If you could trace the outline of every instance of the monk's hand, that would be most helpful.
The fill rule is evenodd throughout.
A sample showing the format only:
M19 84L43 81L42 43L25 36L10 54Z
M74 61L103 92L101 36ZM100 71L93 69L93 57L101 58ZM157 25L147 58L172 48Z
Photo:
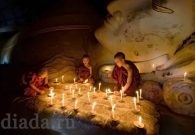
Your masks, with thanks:
M78 79L82 82L85 80L82 78Z
M114 91L114 95L119 96L120 95L119 91Z

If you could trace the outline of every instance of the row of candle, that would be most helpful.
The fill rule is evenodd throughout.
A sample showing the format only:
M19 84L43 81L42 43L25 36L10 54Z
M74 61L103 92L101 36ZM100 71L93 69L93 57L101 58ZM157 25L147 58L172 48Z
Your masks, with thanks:
M133 98L134 106L136 111L138 110L137 105L138 102L139 104L139 100L136 99L141 99L142 95L141 96L142 91L140 88L139 92L137 91L136 90L136 94L138 96ZM111 105L112 120L113 119L115 119L115 112L116 104L114 104L113 100L113 96L109 96L109 100ZM48 96L50 97L50 106L54 105L53 104L53 100L55 95L54 90L54 89L52 86L50 89L50 92ZM95 114L93 113L95 113L95 109L97 104L97 102L93 102L91 105L91 113ZM63 92L62 97L62 108L66 107L65 106L65 95ZM78 109L78 100L77 98L74 102L74 109ZM89 103L91 102L90 93L89 91L87 94L88 95L88 99ZM108 96L107 94L112 93L110 89L107 89L106 91L106 96ZM143 125L142 121L142 117L140 116L138 120L141 125ZM73 94L75 91L76 90L73 90ZM80 87L79 89L79 94L80 92ZM89 88L92 89L92 88L93 87ZM73 97L74 99L74 96Z

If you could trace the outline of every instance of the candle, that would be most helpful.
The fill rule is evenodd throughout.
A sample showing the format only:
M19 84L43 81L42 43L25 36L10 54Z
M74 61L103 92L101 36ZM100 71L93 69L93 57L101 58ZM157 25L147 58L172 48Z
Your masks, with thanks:
M152 64L153 71L156 71L156 67L155 64Z
M134 125L139 128L144 128L144 124L142 120L142 118L143 117L139 116L137 121L134 121Z
M124 91L120 90L120 94L121 102L123 99L123 92Z
M142 89L139 90L140 95L140 99L142 99Z
M92 90L92 86L90 86L90 92Z
M105 93L106 91L106 97L108 97L108 90L106 88Z
M94 87L93 89L94 95L96 92L96 87Z
M114 120L115 116L115 110L116 104L113 104L112 107L112 117Z
M77 99L75 100L74 109L78 109L77 104L78 106L78 100Z
M184 81L185 81L187 76L187 72L184 72Z
M62 84L64 81L64 75L62 75Z
M50 106L53 106L53 102L54 96L53 94L50 98Z
M76 83L76 89L78 89L78 85Z
M74 83L76 82L76 78L73 79Z
M95 112L96 102L93 102L92 106L92 110L91 110L93 114Z
M86 83L88 82L88 79L87 79L83 82Z
M49 88L49 92L48 96L51 97L55 95L54 90L54 88L52 87Z
M69 86L70 94L72 93L72 86L71 85Z
M110 96L110 104L113 105L113 98L114 97Z
M58 78L57 79L56 77L55 82L58 83Z
M101 81L99 84L99 91L101 88Z
M139 125L142 125L142 118L143 117L139 116L138 121L139 121Z
M73 88L72 93L72 98L75 98L75 90Z
M139 93L140 92L136 91L137 99L137 103L139 103Z
M108 91L108 94L112 92L111 91L110 89L106 90Z
M86 93L88 94L88 100L90 103L90 92Z
M81 95L81 88L79 88L79 95Z
M134 106L135 110L137 110L136 97L133 97Z
M63 92L62 97L62 107L66 106L65 105L65 94Z

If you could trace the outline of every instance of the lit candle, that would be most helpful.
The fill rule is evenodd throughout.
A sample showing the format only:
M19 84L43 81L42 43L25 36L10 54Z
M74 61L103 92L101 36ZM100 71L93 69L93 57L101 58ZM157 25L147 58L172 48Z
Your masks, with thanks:
M64 81L64 75L62 75L62 84Z
M137 109L136 97L133 97L134 107L136 111Z
M88 79L87 78L84 82L84 83L88 83Z
M73 79L74 83L76 82L76 78Z
M50 98L50 106L53 106L53 102L54 96L53 94Z
M139 90L140 95L140 99L142 99L142 89Z
M49 92L48 96L51 97L55 95L54 90L54 88L52 87L49 88Z
M187 76L187 72L184 72L184 81L185 81Z
M142 120L142 118L143 117L139 116L137 121L134 121L134 125L139 128L144 128L144 124Z
M56 77L55 82L58 83L58 78L57 79Z
M156 71L156 67L155 64L152 64L153 71Z
M77 107L78 103L78 100L77 99L75 100L74 109L78 109L78 105Z
M111 90L109 89L107 89L108 94L111 93Z
M62 107L66 106L65 105L65 94L63 92L62 97Z
M105 93L106 91L106 97L108 97L108 90L106 88Z
M79 95L81 95L81 88L79 88Z
M90 86L90 92L92 90L92 86Z
M72 98L75 98L75 90L73 88L72 93Z
M90 103L90 92L86 93L88 94L88 100Z
M137 103L139 103L139 93L140 92L136 91L137 99Z
M114 120L115 116L115 110L116 104L113 104L112 107L112 117Z
M143 117L139 116L138 121L139 121L139 125L142 125L142 118Z
M70 94L72 93L72 86L71 85L69 86Z
M101 81L99 84L99 91L101 88Z
M96 87L94 87L93 89L94 95L96 92Z
M113 98L114 97L110 96L110 104L113 105Z
M92 106L92 110L91 110L93 114L95 112L96 102L93 102Z
M121 89L120 92L121 102L123 99L123 91Z

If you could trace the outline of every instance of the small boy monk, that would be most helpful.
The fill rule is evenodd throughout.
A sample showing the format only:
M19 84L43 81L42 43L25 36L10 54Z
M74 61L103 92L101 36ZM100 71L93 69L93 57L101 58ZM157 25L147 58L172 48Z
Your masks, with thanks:
M92 67L90 62L90 58L89 55L85 54L84 56L83 54L82 60L82 64L78 67L76 71L77 77L77 82L82 83L87 83L94 84L93 74L92 71Z
M113 70L112 75L113 79L115 80L117 84L114 89L114 93L115 95L119 95L120 94L119 91L122 90L122 93L127 96L133 96L135 93L135 91L139 86L141 78L139 72L139 71L133 62L129 61L125 59L125 54L121 52L119 52L115 54L114 58L115 66Z
M40 70L36 73L30 72L26 74L25 73L22 77L22 84L24 88L24 95L27 96L36 96L36 95L45 93L45 91L49 88L48 81L48 71L45 69L41 69L43 70Z

